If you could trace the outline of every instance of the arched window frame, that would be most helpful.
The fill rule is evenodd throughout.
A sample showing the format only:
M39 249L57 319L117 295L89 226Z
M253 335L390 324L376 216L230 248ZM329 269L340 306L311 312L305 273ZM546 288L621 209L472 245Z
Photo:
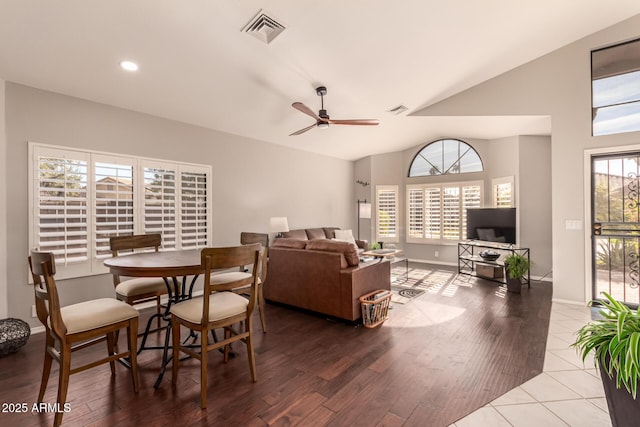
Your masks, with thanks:
M422 147L416 154L410 163L407 175L409 178L430 176L437 176L459 174L462 172L450 171L454 164L459 164L461 158L471 150L479 160L480 164L480 169L476 171L464 172L465 173L482 172L484 169L483 160L475 148L465 141L455 138L442 138L431 142ZM434 164L425 156L421 154L435 143L443 143L443 141L454 141L458 144L458 148L463 147L468 147L469 150L464 150L463 154L459 153L463 150L458 149L458 158L449 169L443 173L420 175L412 175L411 173L414 163L418 158L422 158L432 165ZM443 157L446 150L442 150L442 155ZM442 159L443 163L444 159Z

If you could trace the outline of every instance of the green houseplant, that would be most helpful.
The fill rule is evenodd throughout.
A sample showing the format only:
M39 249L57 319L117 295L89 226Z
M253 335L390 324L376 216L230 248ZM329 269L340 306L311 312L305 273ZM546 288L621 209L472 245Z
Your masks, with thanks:
M505 257L504 261L507 285L507 290L511 292L520 293L522 285L522 280L528 273L531 267L531 263L528 257L526 257L521 254L514 252Z
M635 400L637 395L640 372L640 309L633 310L616 300L607 293L603 292L604 300L596 302L604 305L599 312L602 318L590 322L579 330L575 342L571 345L578 350L584 362L588 355L593 352L595 364L600 367L600 373L603 383L611 420L614 426L628 425L629 420L640 420L640 403ZM596 301L591 301L588 305L592 306Z

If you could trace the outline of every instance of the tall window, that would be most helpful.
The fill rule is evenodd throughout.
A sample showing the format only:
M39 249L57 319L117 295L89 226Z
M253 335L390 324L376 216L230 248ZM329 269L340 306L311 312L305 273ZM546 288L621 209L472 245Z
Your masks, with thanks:
M205 247L210 236L211 166L187 164L40 145L30 144L31 171L30 198L33 207L29 231L30 246L54 252L56 260L58 277L65 278L105 273L102 261L110 255L109 238L113 236L149 233L162 233L164 250Z
M492 207L503 208L515 207L514 192L514 176L509 176L511 177L496 178L492 180Z
M466 209L482 207L482 191L483 185L481 181L474 182L428 185L407 185L407 221L408 225L407 242L414 243L425 243L433 241L457 241L466 239Z
M376 188L376 222L377 240L385 242L398 242L398 186L394 185L378 185Z
M593 136L628 132L640 130L640 39L597 50L591 53L592 79L592 104Z
M408 177L415 177L478 172L483 171L482 162L478 154L471 146L464 142L456 139L443 139L431 143L426 146L416 155L411 164Z

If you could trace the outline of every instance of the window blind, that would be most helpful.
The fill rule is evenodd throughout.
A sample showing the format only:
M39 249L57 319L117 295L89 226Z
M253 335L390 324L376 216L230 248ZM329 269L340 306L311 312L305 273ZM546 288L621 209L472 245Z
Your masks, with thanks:
M482 182L476 182L468 183L433 185L415 185L407 186L407 206L409 230L406 241L416 243L424 243L434 241L450 241L466 239L466 208L481 207L482 203Z
M377 229L377 235L379 240L384 241L397 241L398 236L397 225L398 186L377 186L376 191Z

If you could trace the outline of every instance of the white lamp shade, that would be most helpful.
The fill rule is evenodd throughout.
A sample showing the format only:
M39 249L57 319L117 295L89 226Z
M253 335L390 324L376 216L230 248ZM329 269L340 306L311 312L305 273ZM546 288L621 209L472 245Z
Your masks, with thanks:
M270 220L270 232L275 233L288 232L289 228L288 224L287 217L271 217Z
M371 217L371 203L367 203L366 202L362 203L359 203L359 218L366 219L370 219Z

